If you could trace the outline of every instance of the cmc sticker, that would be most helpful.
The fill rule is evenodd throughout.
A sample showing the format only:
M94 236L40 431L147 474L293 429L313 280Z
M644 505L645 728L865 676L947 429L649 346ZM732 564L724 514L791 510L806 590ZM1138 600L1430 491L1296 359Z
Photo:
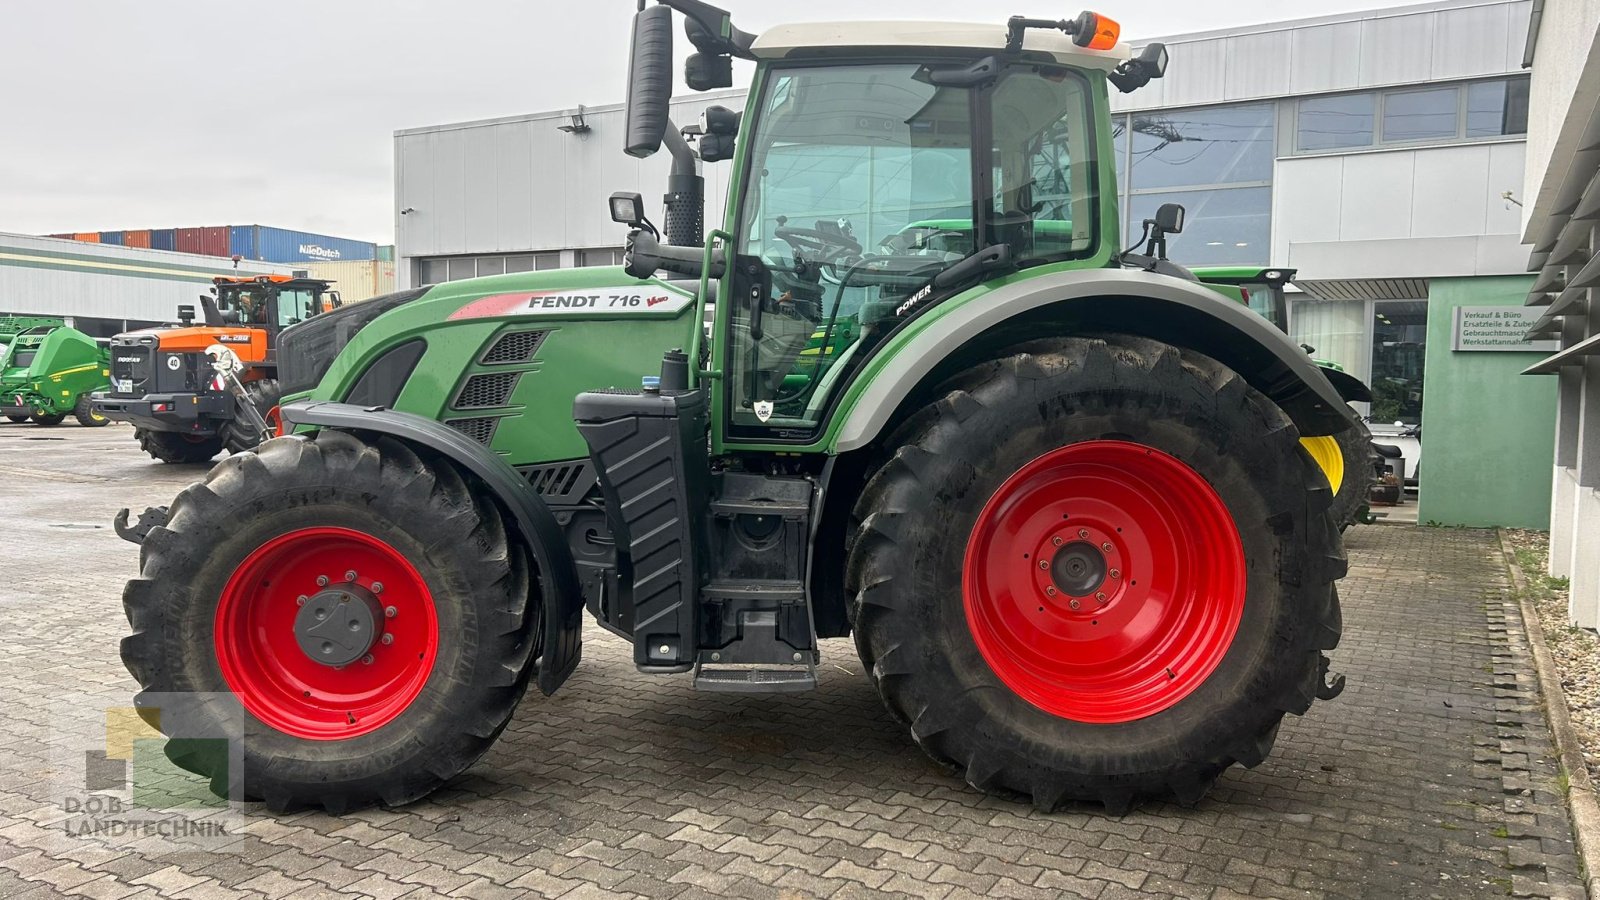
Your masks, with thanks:
M632 285L628 286L499 294L475 299L448 316L449 320L510 316L627 315L643 313L677 313L693 303L693 296L657 285Z

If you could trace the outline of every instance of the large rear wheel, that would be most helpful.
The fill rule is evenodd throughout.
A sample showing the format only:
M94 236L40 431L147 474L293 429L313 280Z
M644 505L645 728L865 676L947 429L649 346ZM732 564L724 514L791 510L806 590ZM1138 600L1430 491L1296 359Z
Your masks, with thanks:
M1268 753L1283 714L1305 712L1319 692L1321 652L1336 646L1341 625L1333 582L1346 570L1338 533L1328 512L1331 492L1283 413L1230 370L1211 359L1153 341L1116 337L1035 341L947 383L941 399L912 417L890 438L895 454L871 479L856 508L848 571L858 649L890 712L909 723L916 742L979 788L1027 796L1047 811L1067 799L1095 800L1119 811L1140 797L1172 795L1191 803L1234 761L1255 766Z
M537 603L530 603L528 556L508 536L494 502L476 496L449 463L421 458L406 445L385 437L369 444L347 434L325 431L315 438L285 437L227 459L173 502L166 525L152 530L142 545L142 575L129 583L123 596L133 630L121 646L124 661L143 689L136 703L143 707L195 697L179 720L207 735L226 732L232 707L216 697L234 696L242 710L242 772L232 789L279 810L316 804L335 812L375 801L394 806L420 798L466 768L490 746L511 717L531 672ZM173 761L228 787L217 760L180 752Z

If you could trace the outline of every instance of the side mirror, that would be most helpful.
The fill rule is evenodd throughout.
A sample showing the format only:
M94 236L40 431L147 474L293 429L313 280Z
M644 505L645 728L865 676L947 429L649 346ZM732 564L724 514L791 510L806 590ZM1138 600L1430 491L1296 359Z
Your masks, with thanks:
M731 57L700 52L689 55L685 63L684 76L686 85L694 91L703 91L733 87L732 64ZM693 19L685 21L688 26L695 27Z
M632 38L631 59L627 92L625 152L637 158L649 157L659 150L668 124L670 99L673 86L672 62L673 58L672 8L657 4L641 10L635 15Z
M195 307L192 305L178 305L178 317L180 321L184 326L188 326L192 324L195 318Z
M1149 221L1154 223L1155 227L1168 234L1180 234L1183 230L1186 212L1185 208L1181 204L1173 203L1166 203L1158 207L1154 219Z

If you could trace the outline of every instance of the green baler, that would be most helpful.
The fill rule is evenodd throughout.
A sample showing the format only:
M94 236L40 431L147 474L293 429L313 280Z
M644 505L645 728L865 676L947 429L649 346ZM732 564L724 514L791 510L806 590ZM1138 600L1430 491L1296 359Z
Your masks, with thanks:
M89 397L92 392L105 390L109 385L109 347L58 320L42 319L24 327L12 337L0 360L0 414L14 422L32 421L38 425L55 426L72 414L83 426L100 427L108 422L90 408Z

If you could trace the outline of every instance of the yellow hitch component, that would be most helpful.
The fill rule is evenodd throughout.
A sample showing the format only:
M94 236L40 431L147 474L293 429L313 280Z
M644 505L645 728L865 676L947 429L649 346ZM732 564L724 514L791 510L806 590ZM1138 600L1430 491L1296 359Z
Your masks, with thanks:
M1343 455L1336 439L1331 436L1301 437L1301 442L1324 473L1336 495L1341 489L1344 472L1344 464Z

